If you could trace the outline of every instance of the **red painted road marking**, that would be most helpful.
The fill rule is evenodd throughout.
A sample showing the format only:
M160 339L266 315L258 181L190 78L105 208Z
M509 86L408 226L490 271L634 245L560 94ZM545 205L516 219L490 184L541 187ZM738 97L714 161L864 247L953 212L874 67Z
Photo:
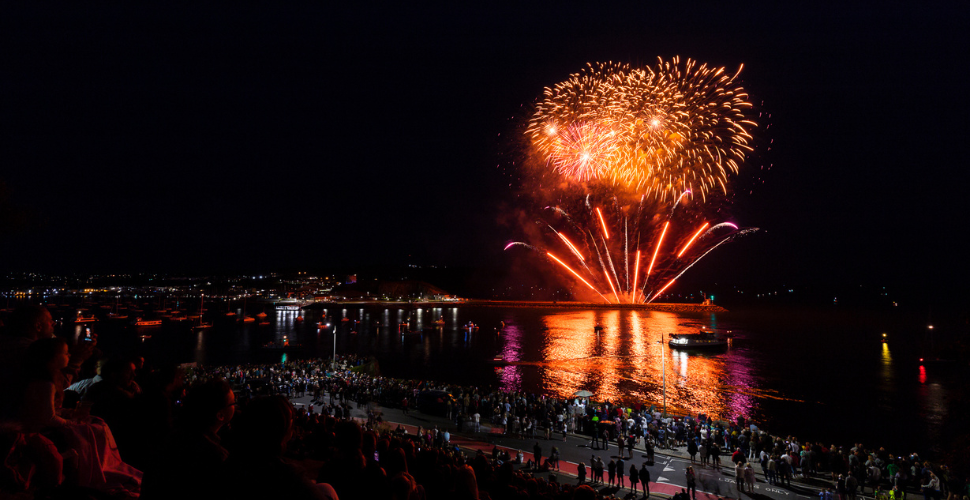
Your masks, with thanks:
M496 446L485 442L471 439L460 436L452 435L449 443L470 450L482 450L487 456L491 456L491 449ZM671 496L686 488L668 483L657 483L649 482L651 494L659 493ZM560 460L560 473L564 473L574 476L578 476L578 464L564 460ZM721 500L719 496L698 491L697 496L698 500ZM409 424L399 424L411 435L417 435L417 427ZM498 446L499 451L508 451L510 456L515 457L520 449ZM534 459L534 454L522 449L524 460ZM592 471L587 463L587 478L591 477ZM395 422L386 422L391 425ZM545 458L540 458L540 462ZM551 452L551 448L547 451Z

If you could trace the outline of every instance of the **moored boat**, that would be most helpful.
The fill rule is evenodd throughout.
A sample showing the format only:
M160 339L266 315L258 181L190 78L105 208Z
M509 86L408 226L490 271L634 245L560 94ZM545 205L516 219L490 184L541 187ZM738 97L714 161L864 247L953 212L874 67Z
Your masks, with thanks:
M74 321L76 323L86 323L95 322L99 321L95 315L85 316L79 311L77 316Z
M505 366L510 363L504 358L506 357L502 354L498 354L491 359L488 364L495 366Z
M714 331L706 329L702 329L697 333L675 334L669 334L669 339L668 344L671 348L680 349L716 349L728 347L728 338L721 335Z

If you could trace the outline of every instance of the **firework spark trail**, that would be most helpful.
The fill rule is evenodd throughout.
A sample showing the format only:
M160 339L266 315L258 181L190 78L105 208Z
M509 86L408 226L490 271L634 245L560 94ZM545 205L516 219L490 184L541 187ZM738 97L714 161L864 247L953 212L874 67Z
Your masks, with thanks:
M511 242L505 246L504 250L507 250L513 246L518 245L520 245L534 251L538 251L538 250L535 246L527 244L528 243L522 242Z
M682 256L701 233L709 224L707 221L701 227L691 238L688 242L683 248L677 255L678 260Z
M652 298L645 303L650 303L660 295L669 287L675 282L677 278L673 278L675 279L672 279L662 288L655 294L654 294Z
M631 289L632 295L631 301L635 301L637 299L636 294L637 296L637 284L638 272L640 260L641 253L639 248L636 253L635 263L634 278L633 285Z
M546 252L548 256L552 258L570 272L577 278L585 284L592 290L597 293L602 297L608 302L609 302L599 291L577 273L573 270L567 265L559 259L549 252Z
M747 234L752 233L759 230L759 228L746 228L726 237L699 256L677 274L674 279L677 279L681 276L703 258L721 245L738 237Z
M568 219L570 218L568 213L564 210L561 208L557 206L547 206L543 208L545 209L552 210L558 214Z
M607 245L604 239L604 252L606 256L609 267L612 272L613 276L617 283L617 286L619 286L619 278L616 271ZM609 278L609 274L607 277ZM612 282L611 285L612 287Z
M608 240L609 239L609 235L605 221L601 211L599 207L598 206L595 210L599 217L602 227L604 238Z
M604 269L604 274L608 283L609 283L611 289L615 297L616 297L617 303L621 303L615 287L613 286L612 279L611 281L609 275Z
M651 262L645 275L644 284L644 288L648 282L658 254L665 235L669 226L669 221L664 223L664 227L656 246Z
M576 247L561 233L552 228L550 224L550 229L554 231L559 237L569 248L573 253L575 255L585 264L585 259Z
M668 216L668 220L669 219L673 218L674 213L679 205L682 199L689 194L690 194L690 190L686 190L678 197L676 202L674 203Z
M592 234L592 232L589 232L590 240L593 244L593 247L597 255L597 258L600 264L601 268L605 273L607 268L601 253L597 244L596 243L595 238Z
M630 284L629 269L629 237L628 228L629 218L625 216L624 221L624 252L625 274L626 282L628 289Z
M738 231L738 226L732 223L728 222L724 222L715 225L710 228L704 235L705 237L718 229L722 227L730 227Z

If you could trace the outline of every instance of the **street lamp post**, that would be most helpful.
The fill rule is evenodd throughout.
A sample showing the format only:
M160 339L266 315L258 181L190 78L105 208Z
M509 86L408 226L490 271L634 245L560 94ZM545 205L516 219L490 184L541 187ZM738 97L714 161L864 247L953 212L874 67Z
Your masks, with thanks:
M666 366L665 357L664 336L663 331L661 334L661 339L658 343L661 345L662 363L662 380L663 388L662 386L663 402L663 410L662 417L666 417Z
M334 339L333 340L333 355L332 362L331 364L334 369L336 368L336 323L334 322L332 331ZM329 322L326 326L330 326Z

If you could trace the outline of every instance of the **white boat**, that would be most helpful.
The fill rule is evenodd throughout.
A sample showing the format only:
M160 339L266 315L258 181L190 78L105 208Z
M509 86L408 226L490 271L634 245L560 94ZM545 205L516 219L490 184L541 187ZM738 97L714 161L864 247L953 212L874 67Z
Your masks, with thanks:
M669 338L668 345L672 348L685 350L688 349L716 349L728 347L728 338L720 335L714 331L706 329L702 329L697 333L675 334L669 334Z

